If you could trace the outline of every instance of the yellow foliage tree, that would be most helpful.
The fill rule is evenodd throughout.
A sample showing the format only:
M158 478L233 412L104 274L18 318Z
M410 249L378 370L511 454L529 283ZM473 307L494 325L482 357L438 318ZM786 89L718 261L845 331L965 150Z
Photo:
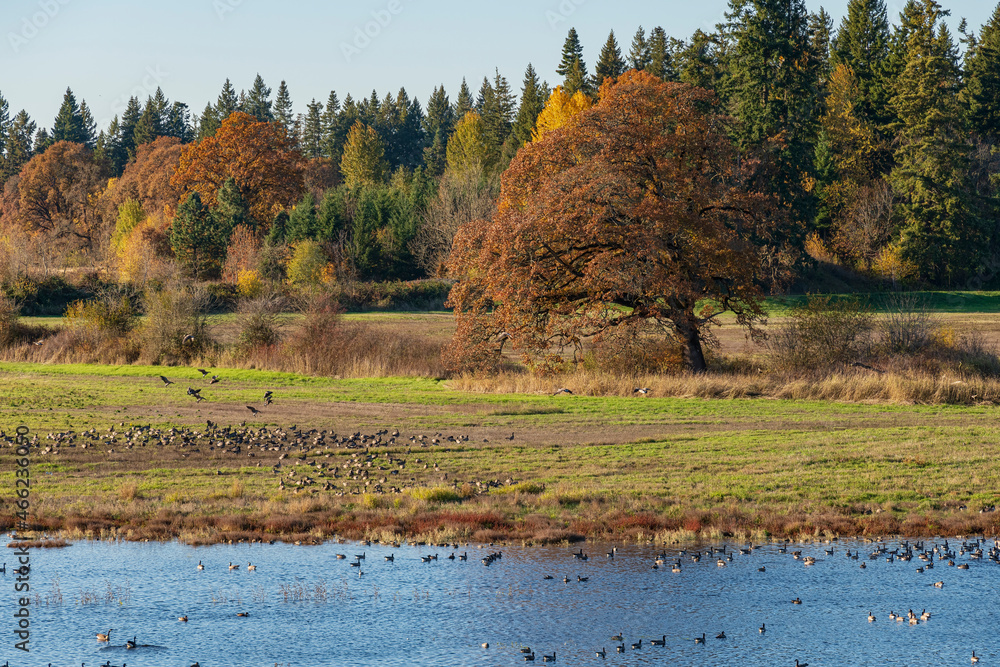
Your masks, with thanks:
M548 132L564 126L575 115L593 106L593 101L581 91L577 91L572 96L564 93L561 86L557 86L550 96L545 107L539 115L536 122L536 127L532 133L533 141L537 141Z
M384 146L377 132L372 128L358 121L351 127L346 140L340 165L345 184L351 187L359 185L370 185L384 182L388 168L384 156Z
M485 126L481 117L478 113L470 111L457 123L447 145L446 156L449 171L454 175L480 172L493 166L485 136Z

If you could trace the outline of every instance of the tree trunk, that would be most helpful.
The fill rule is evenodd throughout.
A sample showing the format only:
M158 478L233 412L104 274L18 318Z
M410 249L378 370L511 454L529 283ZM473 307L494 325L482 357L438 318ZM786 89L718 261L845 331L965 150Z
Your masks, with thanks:
M704 372L707 368L699 334L699 328L693 317L688 317L675 322L678 333L684 346L684 361L688 369L696 373Z

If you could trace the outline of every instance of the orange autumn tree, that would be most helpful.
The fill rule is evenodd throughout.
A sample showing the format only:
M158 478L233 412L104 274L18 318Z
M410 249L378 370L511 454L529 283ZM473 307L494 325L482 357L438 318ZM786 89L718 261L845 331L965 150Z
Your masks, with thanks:
M706 366L702 343L712 340L708 326L724 311L734 312L739 323L751 328L763 318L761 284L771 256L767 243L779 231L770 201L747 185L747 160L741 162L729 139L713 93L687 84L666 83L647 73L633 71L602 87L600 102L521 150L504 175L499 207L492 221L465 224L456 235L449 267L458 281L450 294L459 327L445 355L453 370L496 367L502 339L526 354L527 360L547 369L558 363L557 348L573 345L579 353L583 339L619 331L658 329L681 344L687 368L701 372Z
M300 197L303 189L302 157L283 129L276 123L259 122L251 115L235 112L224 120L215 134L183 149L177 170L170 183L183 191L182 201L192 192L197 192L208 206L215 207L218 190L227 179L232 176L248 208L250 216L265 228L279 212L294 205Z

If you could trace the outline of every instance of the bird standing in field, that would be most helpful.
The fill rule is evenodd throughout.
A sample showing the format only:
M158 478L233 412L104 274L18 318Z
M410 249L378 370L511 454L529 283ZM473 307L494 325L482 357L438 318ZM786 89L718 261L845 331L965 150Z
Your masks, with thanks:
M164 384L164 386L168 386L175 383L170 380L164 376L160 375L159 378Z

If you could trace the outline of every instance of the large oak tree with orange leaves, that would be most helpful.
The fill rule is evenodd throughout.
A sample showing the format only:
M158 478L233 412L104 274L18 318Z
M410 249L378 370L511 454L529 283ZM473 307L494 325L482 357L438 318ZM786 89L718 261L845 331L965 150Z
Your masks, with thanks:
M721 312L733 312L740 323L750 328L764 316L760 301L780 233L779 218L769 199L750 186L750 163L737 154L726 134L727 119L718 112L715 94L690 85L664 82L646 73L632 71L602 87L599 103L520 151L504 175L499 208L493 220L470 223L459 229L449 264L458 281L450 294L459 325L447 356L455 368L487 367L497 362L503 339L536 361L551 362L562 345L580 347L584 339L639 324L658 326L682 345L686 367L698 372L706 367L702 343L712 338L708 326Z
M183 191L182 202L192 192L197 192L210 207L215 205L218 190L229 176L233 178L254 220L264 226L268 225L276 214L293 206L300 198L303 188L303 159L282 127L275 123L261 122L246 113L235 112L224 120L214 135L185 147L171 184Z

